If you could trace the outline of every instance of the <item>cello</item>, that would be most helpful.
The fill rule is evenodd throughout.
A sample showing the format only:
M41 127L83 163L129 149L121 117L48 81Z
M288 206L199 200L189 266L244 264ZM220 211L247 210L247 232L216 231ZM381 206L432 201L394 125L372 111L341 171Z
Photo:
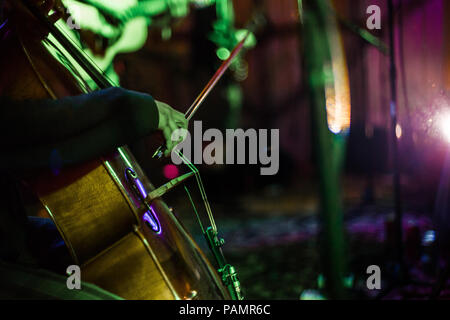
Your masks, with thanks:
M219 275L173 212L164 202L160 196L193 174L188 174L159 188L154 187L126 145L111 154L82 164L61 170L58 174L45 173L25 178L48 216L52 219L65 243L74 263L80 267L82 281L94 284L124 299L179 300L206 299L210 300L242 298L234 269L226 263L221 252L216 227L208 228L205 234L220 266ZM13 18L7 22L14 26L4 41L7 45L2 55L12 58L15 62L2 65L6 72L14 70L15 76L1 87L13 100L60 98L66 96L88 93L93 90L83 79L88 75L101 90L114 86L93 63L52 23L30 2L22 0L23 9L39 21L49 32L43 37L38 39L22 26L19 20ZM199 182L199 172L193 167L193 172Z

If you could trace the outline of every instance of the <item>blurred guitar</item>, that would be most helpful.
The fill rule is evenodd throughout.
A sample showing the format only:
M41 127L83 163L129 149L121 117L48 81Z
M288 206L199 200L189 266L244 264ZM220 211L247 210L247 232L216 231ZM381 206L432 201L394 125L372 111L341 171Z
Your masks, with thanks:
M135 17L124 20L119 14L128 10L138 5L138 0L108 0L108 7L102 4L100 10L96 7L102 3L99 1L84 1L64 0L63 2L67 9L67 15L64 20L58 22L59 26L79 45L93 62L102 70L107 71L108 76L116 83L118 83L118 78L111 67L114 59L117 54L137 51L143 47L148 35L148 19L144 17ZM95 8L91 3L95 4Z
M69 13L66 18L66 29L86 47L88 54L101 69L109 67L117 54L138 51L145 43L148 33L147 29L149 24L163 27L169 23L168 19L182 17L188 15L188 5L192 3L198 8L213 4L216 0L181 0L177 1L161 0L149 0L143 1L129 0L62 0ZM177 5L170 4L175 2Z

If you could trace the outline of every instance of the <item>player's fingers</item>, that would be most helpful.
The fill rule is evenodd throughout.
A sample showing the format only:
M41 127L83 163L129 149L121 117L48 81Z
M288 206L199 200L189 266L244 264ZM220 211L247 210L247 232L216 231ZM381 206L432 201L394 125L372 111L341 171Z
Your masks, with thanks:
M187 129L188 125L188 121L183 114L179 113L178 113L174 115L174 119L176 124L178 127L179 128Z

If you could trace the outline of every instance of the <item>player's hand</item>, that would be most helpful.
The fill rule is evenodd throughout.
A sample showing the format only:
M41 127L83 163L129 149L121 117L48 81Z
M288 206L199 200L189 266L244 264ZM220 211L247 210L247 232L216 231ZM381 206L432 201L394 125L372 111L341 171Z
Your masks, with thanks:
M155 100L158 110L159 116L159 120L158 129L162 131L164 138L166 141L166 149L164 153L165 157L169 156L174 147L185 139L186 135L182 136L178 141L172 141L172 133L179 129L183 129L187 130L188 126L188 121L185 117L184 114L174 109L168 105L162 102ZM186 133L187 131L183 132Z

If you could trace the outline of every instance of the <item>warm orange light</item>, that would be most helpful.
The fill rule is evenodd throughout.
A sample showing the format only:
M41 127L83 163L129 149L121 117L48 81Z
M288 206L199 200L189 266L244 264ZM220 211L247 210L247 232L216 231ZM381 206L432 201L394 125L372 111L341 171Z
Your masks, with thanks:
M334 19L329 19L328 24L327 32L329 43L331 58L331 65L327 68L331 70L333 78L325 87L326 103L328 122L328 126L331 132L337 134L347 130L350 126L351 116L351 107L350 88L347 64L342 40L339 27Z

